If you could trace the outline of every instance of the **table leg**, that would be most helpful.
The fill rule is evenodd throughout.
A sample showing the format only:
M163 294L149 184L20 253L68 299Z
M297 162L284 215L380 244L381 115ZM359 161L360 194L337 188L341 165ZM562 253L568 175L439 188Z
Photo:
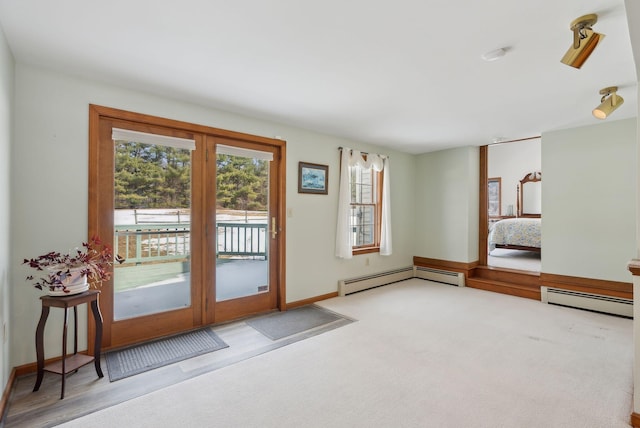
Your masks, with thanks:
M61 374L62 378L61 385L62 383L61 390L61 395L60 399L64 398L65 387L66 369L67 342L68 313L68 309L66 306L64 309L64 320L63 331L62 354L62 358L61 362L62 372Z
M78 351L77 349L78 347L78 321L77 310L77 306L73 306L74 314L74 355L76 355Z
M94 318L95 324L94 356L95 360L94 361L95 368L98 375L101 379L104 376L101 367L101 345L103 330L103 319L99 308L97 296L96 295L96 299L91 302L91 306Z
M39 390L43 379L44 371L44 362L45 358L44 351L44 342L43 338L46 321L47 320L50 308L43 305L40 319L37 327L36 334L36 343L37 365L37 376L36 383L33 390L34 392Z

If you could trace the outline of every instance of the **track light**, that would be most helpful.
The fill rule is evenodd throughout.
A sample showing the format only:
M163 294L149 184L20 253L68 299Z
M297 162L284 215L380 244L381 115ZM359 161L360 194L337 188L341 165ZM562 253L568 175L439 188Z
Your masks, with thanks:
M579 69L589 57L598 44L605 36L601 34L594 32L591 27L597 22L597 14L588 14L578 18L571 23L570 28L573 32L573 43L562 59L561 62L572 67Z
M602 96L601 100L601 104L593 110L593 116L599 119L605 119L614 111L621 105L624 103L624 99L616 94L616 90L617 92L618 87L614 86L615 87L608 87L603 89L599 92Z

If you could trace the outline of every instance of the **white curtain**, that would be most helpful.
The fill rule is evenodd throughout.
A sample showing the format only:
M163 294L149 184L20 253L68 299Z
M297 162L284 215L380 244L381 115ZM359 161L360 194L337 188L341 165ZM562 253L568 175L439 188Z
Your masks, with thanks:
M390 196L390 177L389 158L385 157L383 161L383 185L381 231L380 250L380 254L384 256L392 255L392 242Z
M352 235L350 227L350 205L351 199L349 182L350 178L349 169L351 150L347 148L343 148L341 155L340 178L337 225L336 236L336 257L348 259L352 258Z
M390 205L390 188L389 157L376 154L367 154L366 160L358 150L353 150L343 147L341 155L341 164L337 227L336 234L336 257L347 259L352 258L353 236L350 225L350 209L351 199L349 166L359 166L366 169L371 168L375 171L383 171L382 211L380 251L380 255L392 255L392 250Z

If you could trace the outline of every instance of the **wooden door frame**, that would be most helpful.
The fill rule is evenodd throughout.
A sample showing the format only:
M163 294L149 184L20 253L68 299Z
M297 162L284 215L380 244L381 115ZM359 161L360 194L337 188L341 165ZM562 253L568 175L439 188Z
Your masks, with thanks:
M479 249L478 266L488 266L488 223L489 219L488 212L488 186L489 178L488 174L489 162L489 145L479 146L479 169L480 173L479 182ZM508 143L512 143L536 139L541 139L541 136L533 136L524 138L501 142L501 144Z
M206 147L209 152L209 169L216 169L216 145L231 145L250 150L272 152L274 162L270 162L269 199L269 206L268 210L270 217L276 217L276 239L270 239L271 233L268 229L267 234L269 249L268 254L279 254L279 248L283 241L281 235L284 231L283 207L279 207L280 196L285 190L282 178L285 171L284 154L280 146L272 146L268 149L262 145L244 140L234 140L217 136L209 136ZM232 299L217 302L216 287L209 287L211 294L207 296L208 301L207 310L207 323L214 323L224 322L264 311L264 308L285 310L286 306L279 302L280 293L277 287L271 289L271 285L279 283L278 274L284 268L279 262L276 266L270 266L269 273L270 292ZM208 181L205 185L206 193L210 195L216 195L216 174L207 174ZM209 247L205 251L205 260L215 260L216 252L214 240L209 240ZM214 278L217 270L217 265L208 263L206 267L207 271L207 278ZM215 196L208 200L209 212L216 214ZM208 220L210 230L215 230L216 215L212 215ZM272 258L268 256L268 263L274 260L282 263L283 257ZM270 230L271 221L267 221Z
M133 122L143 126L168 128L181 132L191 133L196 140L200 139L204 140L206 136L221 137L234 140L277 146L280 153L281 170L279 180L279 196L276 206L277 225L279 232L277 236L278 242L278 255L279 264L277 274L277 309L286 310L286 224L285 220L286 198L286 141L215 128L207 126L101 106L89 104L89 151L88 194L89 198L88 211L88 236L105 235L100 233L106 230L113 231L113 217L104 208L98 205L98 195L104 183L101 179L101 173L105 166L99 153L100 131L100 123L104 120L109 120ZM205 325L212 322L207 308L209 296L205 295L208 287L202 286L202 308L197 311L198 319L193 319L193 325ZM104 349L113 348L110 328L104 328L102 344ZM95 326L92 322L88 322L88 350L93 349L94 332Z
M488 178L488 146L484 145L479 147L480 151L479 160L480 164L479 193L479 249L478 266L487 266L488 262Z

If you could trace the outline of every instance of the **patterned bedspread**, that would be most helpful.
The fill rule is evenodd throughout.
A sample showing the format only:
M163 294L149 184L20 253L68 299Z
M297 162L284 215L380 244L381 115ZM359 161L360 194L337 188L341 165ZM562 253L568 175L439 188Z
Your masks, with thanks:
M496 248L496 244L521 246L541 248L541 218L519 218L517 219L507 219L501 220L492 225L489 235L489 245L490 251Z

